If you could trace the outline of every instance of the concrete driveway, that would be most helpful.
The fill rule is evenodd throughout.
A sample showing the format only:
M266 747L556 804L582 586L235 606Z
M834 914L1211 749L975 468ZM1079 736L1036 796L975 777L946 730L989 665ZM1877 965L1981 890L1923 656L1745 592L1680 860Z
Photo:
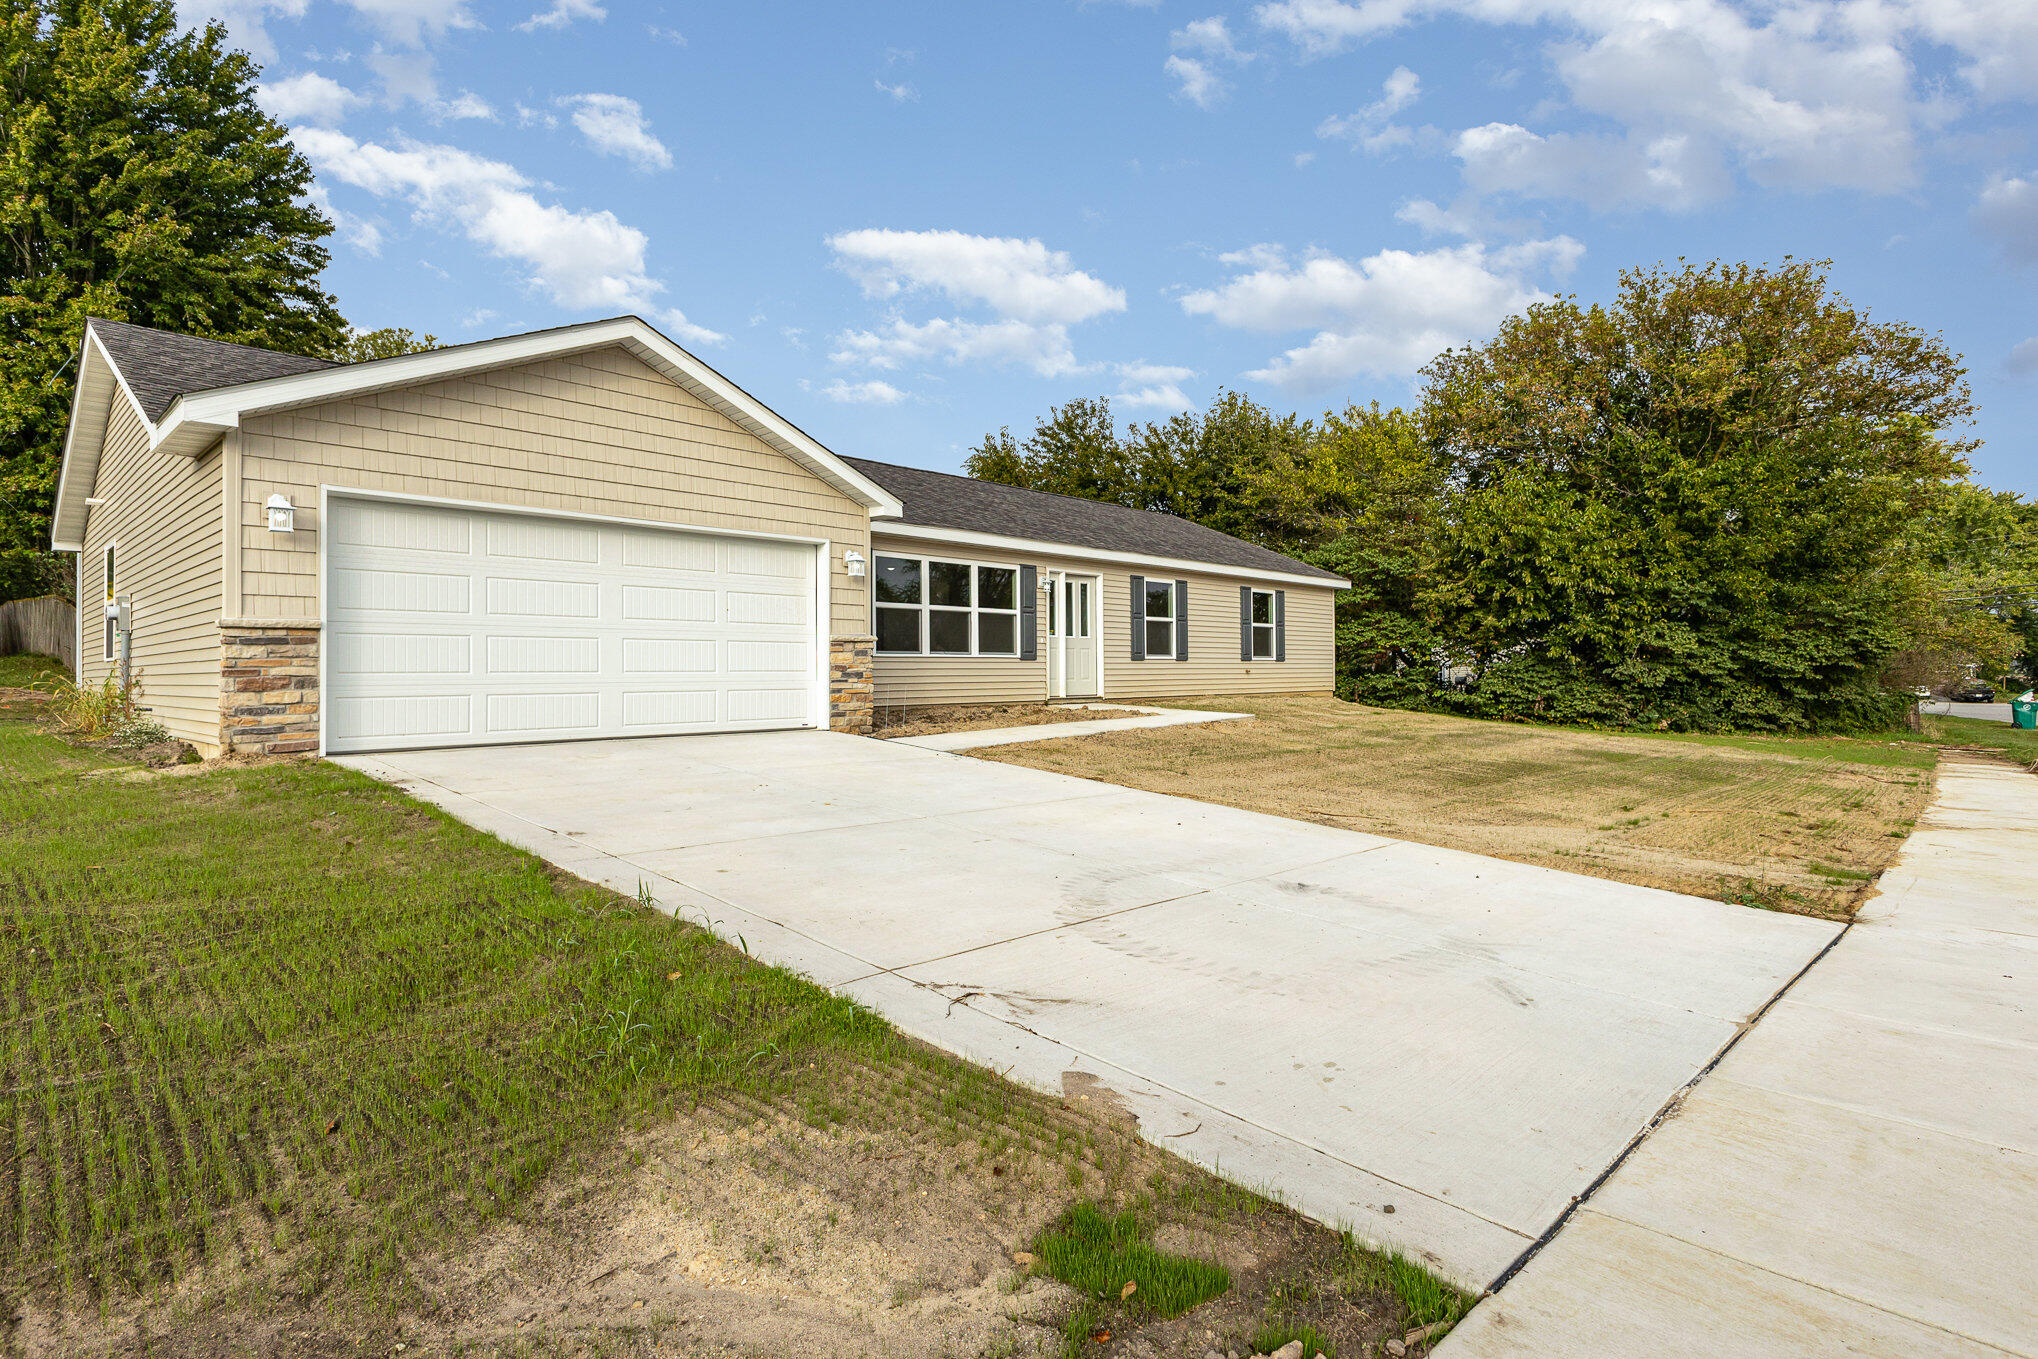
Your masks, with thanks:
M881 741L815 731L435 751L343 759L579 875L658 902L870 1006L909 1032L1039 1087L1123 1105L1155 1142L1372 1239L1415 1251L1465 1286L1483 1288L1554 1222L1656 1114L1837 932L1833 925Z

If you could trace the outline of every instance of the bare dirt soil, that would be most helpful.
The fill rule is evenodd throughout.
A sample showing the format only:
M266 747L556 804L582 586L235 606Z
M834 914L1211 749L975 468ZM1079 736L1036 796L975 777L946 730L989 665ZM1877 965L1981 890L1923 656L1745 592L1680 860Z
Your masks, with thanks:
M1124 712L1033 703L984 705L940 705L917 707L878 707L874 714L874 735L881 738L915 737L949 732L1092 720L1130 714Z
M1325 697L1231 698L1179 704L1253 712L1257 720L1165 728L990 748L973 755L1659 888L1815 915L1846 917L1894 855L1931 793L1932 748L1902 741L1628 735L1490 722L1360 706Z
M1332 1353L1368 1355L1415 1324L1374 1257L1283 1208L1197 1172L1136 1138L1104 1100L1077 1095L1012 1119L1014 1139L916 1119L824 1121L793 1105L730 1097L632 1131L586 1163L562 1169L529 1195L514 1216L454 1249L407 1262L400 1305L384 1310L341 1295L292 1300L284 1260L230 1260L192 1275L167 1294L86 1311L22 1304L5 1351L32 1359L60 1356L449 1355L1127 1356L1134 1359L1252 1352L1254 1341L1308 1327ZM1091 1299L1026 1267L1024 1251L1039 1229L1073 1202L1135 1203L1158 1224L1157 1247L1223 1264L1233 1275L1229 1292L1173 1319L1159 1319L1111 1299ZM925 1097L900 1072L858 1067L834 1078L895 1111Z

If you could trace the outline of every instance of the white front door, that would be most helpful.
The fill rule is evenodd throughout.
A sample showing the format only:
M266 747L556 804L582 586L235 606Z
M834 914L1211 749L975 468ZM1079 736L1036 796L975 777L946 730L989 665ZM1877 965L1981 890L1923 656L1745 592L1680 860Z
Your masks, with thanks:
M332 752L816 726L819 658L814 544L425 503L333 498L326 527L325 745Z
M1056 599L1050 615L1051 632L1050 683L1055 697L1079 698L1096 697L1099 693L1099 619L1097 615L1101 581L1096 577L1056 573L1055 580Z

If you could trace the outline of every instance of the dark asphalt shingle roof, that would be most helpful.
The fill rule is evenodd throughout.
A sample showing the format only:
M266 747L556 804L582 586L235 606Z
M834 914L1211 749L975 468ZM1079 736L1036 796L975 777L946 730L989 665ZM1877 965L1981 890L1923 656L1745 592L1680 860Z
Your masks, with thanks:
M1080 498L1011 487L963 476L856 458L843 459L903 503L903 518L872 523L880 531L886 522L963 530L1050 543L1336 580L1335 574L1179 517ZM179 396L338 366L328 361L94 318L89 322L152 423L160 420Z
M968 477L851 457L843 459L903 503L904 514L899 520L873 519L872 530L881 532L887 523L953 529L1058 544L1297 575L1332 581L1342 579L1330 572L1177 516L1064 495L1017 488Z
M131 324L94 318L89 322L151 423L159 421L179 395L334 367L329 361L163 331Z

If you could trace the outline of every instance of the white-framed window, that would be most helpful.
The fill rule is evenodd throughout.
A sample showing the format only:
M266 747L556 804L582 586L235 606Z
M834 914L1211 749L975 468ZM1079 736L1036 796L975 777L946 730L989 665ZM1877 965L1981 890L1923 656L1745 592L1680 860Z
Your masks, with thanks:
M1147 579L1144 586L1145 596L1145 657L1151 659L1172 659L1176 656L1175 635L1175 595L1174 582L1167 580Z
M873 599L878 652L885 654L966 655L1014 657L1019 654L1020 572L1017 566L878 554L873 575Z
M104 550L103 559L104 598L107 605L111 605L116 597L116 543L109 542ZM104 611L103 632L103 660L110 661L116 659L117 641L115 620L110 611Z
M1273 659L1277 655L1276 632L1276 600L1274 591L1253 590L1251 596L1251 654L1254 659Z

